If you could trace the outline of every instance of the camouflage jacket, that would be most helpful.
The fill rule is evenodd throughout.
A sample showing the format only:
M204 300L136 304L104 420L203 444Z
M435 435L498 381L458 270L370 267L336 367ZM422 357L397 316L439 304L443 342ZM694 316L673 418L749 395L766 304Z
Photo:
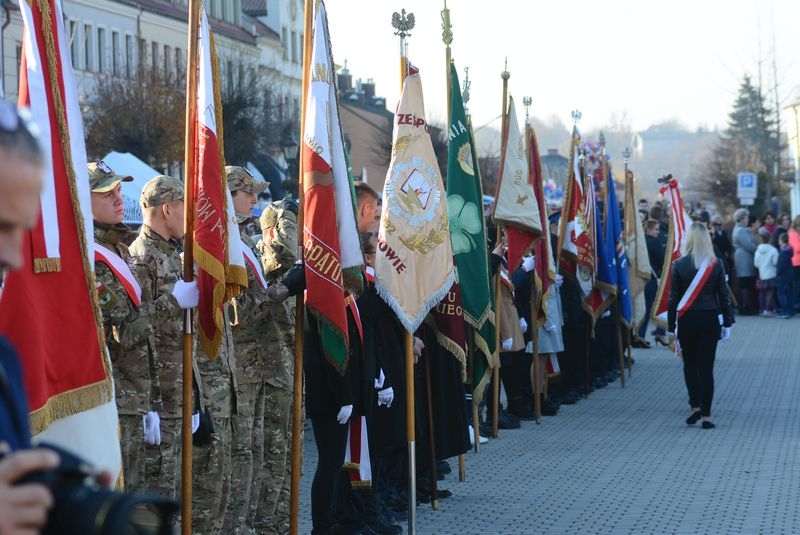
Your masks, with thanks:
M151 321L152 302L142 302L141 308L136 308L121 282L105 262L95 260L95 275L107 346L111 357L117 405L120 414L141 414L161 408L160 389L155 368L157 359L154 332ZM116 253L129 264L134 276L140 280L127 247L122 240L131 232L124 225L110 226L95 223L94 232L95 242Z
M180 418L182 405L183 317L184 313L171 293L175 284L182 276L182 265L178 241L165 239L144 224L139 235L131 245L130 250L140 278L143 302L153 302L150 318L154 326L157 355L156 369L161 388L162 408L159 412L162 418ZM202 390L202 385L197 379L196 359L193 355L195 379L198 388Z
M250 383L267 382L275 387L291 389L291 367L293 363L293 342L289 345L288 340L293 340L293 332L287 333L289 329L293 329L293 320L289 325L285 304L268 301L264 290L252 272L248 268L248 289L234 300L235 318L232 324L238 365L242 372L240 381ZM255 256L259 258L259 253L250 237L246 235L243 228L240 231L242 241L254 251Z
M296 260L297 252L297 214L284 206L285 201L276 201L263 210L260 220L262 239L257 245L262 265L267 281L271 283L279 280L289 270Z
M203 406L207 408L212 416L216 418L227 418L239 413L237 390L241 377L236 363L234 342L230 324L230 307L226 302L223 306L223 324L224 328L222 339L217 358L212 360L201 350L197 356L197 365L202 382L202 394Z

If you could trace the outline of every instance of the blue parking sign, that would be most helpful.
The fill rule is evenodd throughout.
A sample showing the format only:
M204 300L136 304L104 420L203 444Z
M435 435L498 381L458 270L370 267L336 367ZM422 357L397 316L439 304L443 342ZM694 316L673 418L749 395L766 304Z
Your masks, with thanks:
M741 172L737 174L737 196L740 198L757 198L757 174L750 172Z

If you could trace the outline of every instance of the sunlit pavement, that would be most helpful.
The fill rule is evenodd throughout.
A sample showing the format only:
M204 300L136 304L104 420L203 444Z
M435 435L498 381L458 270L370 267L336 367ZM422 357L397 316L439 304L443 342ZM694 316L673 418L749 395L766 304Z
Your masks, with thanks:
M457 481L457 462L449 460L454 472L439 484L453 492L435 512L427 503L417 507L417 533L424 534L688 534L799 534L800 526L800 319L739 317L729 340L719 345L715 369L716 391L711 415L717 429L704 430L698 425L687 426L684 420L690 413L683 380L681 361L665 348L634 349L635 365L624 389L618 380L573 405L563 406L556 417L544 417L541 423L523 422L521 429L501 431L500 437L482 446L480 453L466 454L466 482ZM310 533L310 484L317 456L311 433L307 429L300 513L300 533Z

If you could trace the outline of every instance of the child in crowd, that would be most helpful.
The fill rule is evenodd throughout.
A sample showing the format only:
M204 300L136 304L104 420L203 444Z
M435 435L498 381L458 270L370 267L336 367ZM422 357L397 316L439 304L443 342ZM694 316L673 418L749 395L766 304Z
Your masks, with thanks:
M767 232L759 232L759 237L761 242L756 249L754 257L754 264L758 271L760 282L760 292L762 292L764 297L764 305L761 311L762 316L770 317L774 315L772 311L776 284L778 253L777 249L771 244L771 235Z
M777 291L781 318L787 319L791 317L794 311L792 298L793 292L792 284L793 278L792 260L793 250L788 243L788 234L785 231L778 236L779 250L776 273Z

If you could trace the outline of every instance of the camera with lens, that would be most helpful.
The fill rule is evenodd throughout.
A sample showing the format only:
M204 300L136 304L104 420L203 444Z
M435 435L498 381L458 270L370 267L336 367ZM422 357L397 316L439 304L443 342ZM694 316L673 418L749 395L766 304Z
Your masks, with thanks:
M38 444L37 446L55 451L60 457L60 464L57 468L32 472L17 481L16 485L36 483L46 486L52 493L54 504L48 515L46 526L41 532L47 535L129 535L140 534L163 535L174 533L175 520L180 505L175 501L152 495L121 493L103 487L97 483L92 465L86 461L59 447L51 444Z

